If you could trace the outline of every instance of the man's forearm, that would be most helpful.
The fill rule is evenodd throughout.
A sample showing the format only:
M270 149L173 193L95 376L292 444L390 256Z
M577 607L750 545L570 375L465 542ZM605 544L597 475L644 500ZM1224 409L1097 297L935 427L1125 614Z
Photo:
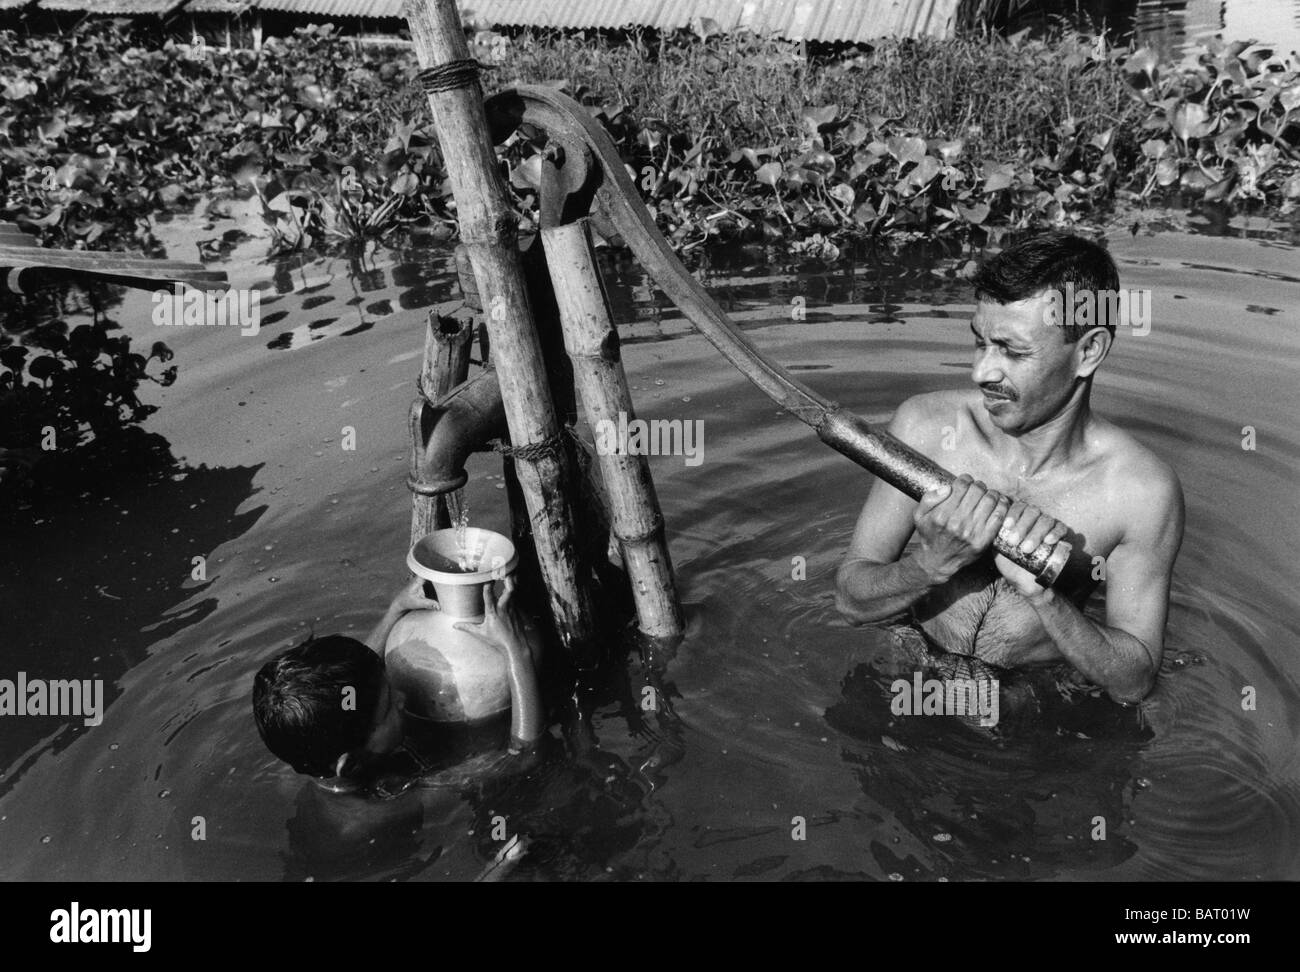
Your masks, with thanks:
M1049 588L1025 597L1036 612L1045 630L1068 661L1088 679L1103 688L1117 701L1131 703L1140 702L1152 689L1158 664L1142 641L1125 631L1096 622L1088 618L1070 601Z
M850 622L859 624L880 621L903 612L942 581L931 576L909 555L895 562L884 564L863 560L851 561L841 566L837 575L837 608Z

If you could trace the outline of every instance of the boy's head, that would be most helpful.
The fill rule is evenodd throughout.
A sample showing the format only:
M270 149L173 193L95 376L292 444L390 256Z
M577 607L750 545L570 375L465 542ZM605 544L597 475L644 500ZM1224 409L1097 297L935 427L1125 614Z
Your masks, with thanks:
M289 763L296 771L320 778L355 776L368 762L397 748L403 737L401 713L392 696L382 660L369 647L351 638L336 635L312 639L273 658L256 675L253 694L254 715L261 737L273 754Z

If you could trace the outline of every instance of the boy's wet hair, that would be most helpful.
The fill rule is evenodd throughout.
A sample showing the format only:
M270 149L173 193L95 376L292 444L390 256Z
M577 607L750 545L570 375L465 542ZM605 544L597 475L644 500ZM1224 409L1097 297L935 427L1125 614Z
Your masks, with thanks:
M1018 241L983 263L972 276L976 300L989 300L1002 304L1024 300L1048 289L1064 293L1067 283L1077 292L1088 290L1094 294L1119 290L1119 275L1113 259L1104 247L1081 236L1062 231L1046 231ZM1063 323L1061 328L1066 343L1076 343L1092 328L1077 324ZM1113 339L1116 331L1115 323L1105 325Z
M253 693L254 717L262 739L273 754L291 765L297 772L323 778L335 777L338 757L363 745L371 735L384 677L383 661L368 646L354 639L335 635L309 640L276 656L262 667L255 679Z

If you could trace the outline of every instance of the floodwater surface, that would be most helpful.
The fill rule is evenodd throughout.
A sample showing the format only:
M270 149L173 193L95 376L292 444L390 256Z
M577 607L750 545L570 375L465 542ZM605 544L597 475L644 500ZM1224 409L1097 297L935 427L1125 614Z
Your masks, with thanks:
M988 731L953 718L892 715L889 684L915 669L891 631L848 627L833 608L833 577L871 479L741 379L628 261L606 260L638 416L703 423L703 459L651 458L690 629L658 685L675 715L677 759L646 766L668 728L640 718L641 661L590 697L592 744L576 747L554 723L543 764L529 775L481 786L421 788L372 802L325 796L264 750L250 714L252 676L271 655L314 631L365 635L403 580L409 517L406 424L429 306L455 296L448 250L372 248L362 256L265 266L254 240L226 263L234 284L262 290L262 330L154 328L146 294L130 293L110 312L138 348L162 338L176 351L177 383L147 394L161 408L145 425L168 443L175 466L142 486L89 480L76 500L41 509L3 545L7 648L1 676L105 678L103 724L44 717L6 718L0 744L0 877L7 879L570 879L1294 879L1300 876L1300 665L1295 564L1300 261L1295 248L1269 239L1116 232L1109 239L1125 285L1153 292L1150 333L1121 333L1095 384L1093 408L1133 433L1177 469L1187 496L1187 534L1175 572L1164 662L1155 694L1137 710L1059 685L1039 686L1039 705ZM969 254L803 269L716 259L704 280L759 347L823 393L873 421L885 421L905 396L970 383L969 287L955 274ZM499 458L476 455L465 495L473 526L509 529ZM195 227L180 219L166 228L172 257L187 258ZM492 869L505 832L524 841L513 870Z

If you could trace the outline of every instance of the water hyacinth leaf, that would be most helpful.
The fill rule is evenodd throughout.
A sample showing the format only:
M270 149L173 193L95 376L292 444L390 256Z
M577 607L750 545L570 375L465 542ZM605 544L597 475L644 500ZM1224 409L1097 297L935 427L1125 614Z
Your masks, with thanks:
M1113 127L1095 135L1089 140L1088 144L1093 146L1104 152L1109 149L1113 138L1114 132Z
M807 153L799 160L798 165L821 173L825 175L830 175L836 170L835 158L829 153L823 150L818 150Z
M820 179L820 174L809 170L796 168L789 171L785 174L785 184L787 188L796 190L801 189L806 185L811 184L819 184L812 181L815 179Z
M911 184L919 187L927 184L937 176L942 169L941 163L934 156L926 155L919 162L913 170L908 174L908 180Z
M870 135L870 128L858 120L854 120L843 134L842 137L846 144L856 147L862 144Z
M52 117L37 125L37 133L42 141L55 142L65 131L67 127L66 120L62 117Z
M1205 191L1205 200L1211 202L1225 199L1228 195L1236 181L1236 177L1235 173L1229 173L1228 175L1208 187Z
M856 222L860 224L868 224L874 222L878 215L877 211L870 201L863 201L853 212L853 217Z
M298 91L300 103L315 109L325 109L331 107L333 99L327 95L319 84L311 83L302 86Z
M855 153L855 158L864 153L873 161L890 154L888 146L884 143L877 140L873 140L859 153Z
M37 93L38 89L36 84L24 78L20 78L7 82L4 89L5 99L11 102L18 102Z
M390 190L395 193L406 196L410 196L415 194L419 187L419 180L413 173L407 172L397 176L390 186Z
M847 175L851 181L855 181L870 170L872 163L861 158L855 154L855 160L848 170Z
M964 140L959 138L954 140L940 142L932 147L935 153L946 165L951 165L959 159L964 149Z
M1160 139L1153 139L1145 141L1141 145L1141 150L1144 156L1151 159L1160 159L1165 155L1168 149L1168 143Z
M779 162L768 162L758 168L755 174L755 178L761 183L771 187L775 187L785 171L783 167Z
M953 207L959 216L966 222L976 225L982 224L988 217L991 211L988 203L980 202L970 207L958 202Z
M1203 192L1222 179L1222 173L1210 174L1197 165L1182 173L1179 182L1180 188L1186 191Z
M853 206L856 194L850 185L840 183L829 189L829 196L843 207L847 209Z
M1148 87L1155 82L1158 76L1157 66L1159 59L1156 53L1150 47L1144 47L1135 51L1125 59L1123 68L1131 83L1140 88Z
M1200 105L1189 102L1183 102L1175 109L1171 122L1171 127L1174 133L1184 142L1193 137L1200 137L1212 131L1213 125L1207 123L1207 116L1204 108Z
M910 163L916 163L926 156L926 146L924 140L918 137L910 137L890 136L886 141L885 145L890 155L898 161L900 167Z
M1179 168L1176 162L1170 158L1162 158L1157 162L1156 169L1156 173L1157 183L1161 186L1167 186L1171 184L1179 178Z
M997 165L985 161L984 168L983 189L984 193L991 193L1011 187L1014 181L1014 167L1008 163Z
M803 128L812 135L816 135L821 127L833 124L838 114L839 108L836 103L816 107L806 106L800 111L800 122Z

